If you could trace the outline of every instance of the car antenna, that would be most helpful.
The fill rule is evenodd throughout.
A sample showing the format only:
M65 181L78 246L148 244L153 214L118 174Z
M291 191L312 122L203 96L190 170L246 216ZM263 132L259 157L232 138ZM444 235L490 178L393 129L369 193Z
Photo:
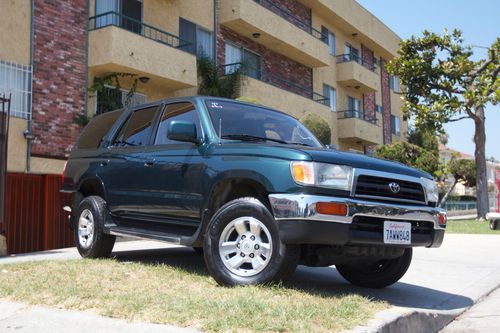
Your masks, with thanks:
M222 125L222 121L220 117L219 119L219 134L218 132L219 136L219 144L221 144L221 137L222 129L221 131Z

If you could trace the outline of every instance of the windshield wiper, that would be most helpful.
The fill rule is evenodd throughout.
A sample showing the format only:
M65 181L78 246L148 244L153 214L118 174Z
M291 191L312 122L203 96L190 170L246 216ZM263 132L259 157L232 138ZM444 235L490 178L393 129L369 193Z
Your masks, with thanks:
M309 145L304 143L296 142L290 142L283 140L265 137L256 136L252 135L244 134L227 134L229 135L224 135L220 138L225 139L232 139L246 141L270 141L279 143L284 144L291 144L298 145L311 146Z

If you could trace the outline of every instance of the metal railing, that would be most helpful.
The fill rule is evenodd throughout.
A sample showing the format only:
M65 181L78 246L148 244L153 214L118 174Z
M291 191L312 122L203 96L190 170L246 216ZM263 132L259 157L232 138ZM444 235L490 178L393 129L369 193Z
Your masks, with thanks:
M328 40L328 36L323 34L322 32L312 27L312 25L307 22L305 22L294 14L288 10L269 0L253 0L257 3L285 19L289 22L301 29L310 34L314 37L322 41Z
M343 111L338 111L337 114L338 119L346 119L355 118L363 120L376 125L378 120L377 120L376 116L371 117L367 116L364 112L356 110L345 110Z
M192 44L172 34L132 18L119 13L110 11L105 13L94 16L89 18L89 31L95 30L109 26L116 26L140 35L144 37L174 48L181 48Z
M324 105L329 105L329 99L322 95L313 91L312 89L290 81L273 74L260 69L254 68L243 63L232 63L220 66L226 75L229 75L235 73L239 73L272 85L279 88L302 96Z
M352 61L357 63L374 72L377 70L377 66L364 60L358 55L352 53L350 54L344 54L336 56L336 62L337 64L341 63L350 62Z

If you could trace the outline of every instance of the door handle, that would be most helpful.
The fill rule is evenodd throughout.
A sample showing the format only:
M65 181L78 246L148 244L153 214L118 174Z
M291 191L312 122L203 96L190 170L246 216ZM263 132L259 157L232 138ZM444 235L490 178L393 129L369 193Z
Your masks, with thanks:
M145 167L152 167L154 165L155 161L153 160L148 160L150 161L146 161L144 164Z
M100 164L101 167L107 166L109 164L109 160L105 160L107 161L101 161Z

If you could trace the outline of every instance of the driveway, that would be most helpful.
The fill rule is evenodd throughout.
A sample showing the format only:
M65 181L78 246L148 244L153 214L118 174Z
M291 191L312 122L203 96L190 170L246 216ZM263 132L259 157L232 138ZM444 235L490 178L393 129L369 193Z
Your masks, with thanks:
M299 267L290 282L292 286L312 291L319 289L331 295L355 293L390 303L394 307L379 314L365 327L354 328L358 332L374 331L383 328L384 331L400 331L423 332L437 331L466 309L500 285L500 237L495 235L462 235L450 234L446 236L442 247L437 249L417 248L414 252L413 262L409 270L399 283L385 289L375 290L351 286L332 267L318 268ZM189 270L205 271L202 257L189 248L177 247L150 241L134 241L116 243L114 254L119 261L139 261L147 263L162 263L182 267ZM0 259L0 264L14 261L79 258L75 249L61 249L33 255L24 255Z

